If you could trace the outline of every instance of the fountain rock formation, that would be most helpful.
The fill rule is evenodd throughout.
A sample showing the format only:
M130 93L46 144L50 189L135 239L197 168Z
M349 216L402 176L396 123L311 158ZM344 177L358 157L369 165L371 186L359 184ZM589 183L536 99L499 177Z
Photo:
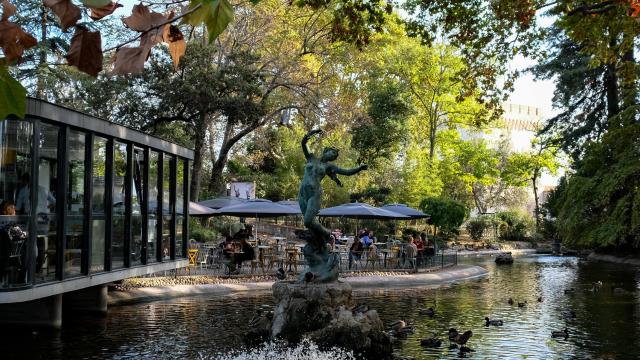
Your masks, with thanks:
M276 307L272 315L262 317L259 321L254 321L254 325L248 334L248 338L264 340L270 337L287 340L292 343L296 343L306 338L311 340L322 348L331 348L337 346L351 351L356 354L361 354L366 358L385 359L391 357L392 348L390 339L384 330L384 326L375 310L366 309L361 312L352 311L352 290L350 284L337 281L330 283L312 283L304 284L292 282L277 282L272 287Z

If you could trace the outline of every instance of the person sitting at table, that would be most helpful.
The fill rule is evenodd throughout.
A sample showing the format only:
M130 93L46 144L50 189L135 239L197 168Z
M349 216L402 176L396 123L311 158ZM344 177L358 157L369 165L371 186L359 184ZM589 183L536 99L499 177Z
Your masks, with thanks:
M360 236L360 240L366 248L367 247L371 245L373 241L370 239L368 230L365 229L361 234Z
M348 268L351 269L352 264L354 260L360 260L364 250L364 246L361 240L359 239L355 239L353 244L351 246L349 252Z
M248 243L246 237L242 237L240 240L240 247L241 253L236 252L234 255L234 261L238 269L242 267L241 266L243 261L249 261L254 260L255 256L255 252L253 247Z
M373 243L377 242L377 238L374 236L374 232L371 230L369 231L368 232L368 236L371 241L371 243Z

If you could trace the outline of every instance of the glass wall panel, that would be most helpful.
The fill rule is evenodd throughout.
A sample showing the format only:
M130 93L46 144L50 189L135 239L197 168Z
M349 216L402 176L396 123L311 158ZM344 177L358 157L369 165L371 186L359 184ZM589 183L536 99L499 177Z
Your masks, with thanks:
M133 160L134 164L134 170L132 178L132 210L131 227L132 225L131 253L130 264L133 266L142 264L142 223L141 200L143 199L143 192L146 184L144 184L143 174L145 163L145 158L143 149L138 148L134 148L134 156Z
M127 145L119 142L114 142L113 186L113 205L111 247L111 259L112 269L115 269L124 267L124 250L125 228L125 188Z
M83 233L84 225L84 190L86 169L85 168L85 144L86 138L85 134L77 131L70 130L68 140L68 170L66 191L67 195L67 202L66 206L67 218L65 222L65 232L63 240L65 241L65 248L64 265L65 277L81 275L81 269L83 242L84 237Z
M93 143L92 180L92 212L91 251L91 263L90 272L99 272L104 271L105 249L106 245L105 241L106 225L105 213L106 181L106 168L107 140L96 136Z
M58 174L58 144L59 128L53 125L41 124L39 140L39 154L37 187L38 191L36 211L37 215L37 224L36 228L37 236L37 252L36 271L40 276L36 276L36 282L51 281L55 279L56 265L58 251L57 246L57 216L55 210L56 199L60 194L56 194ZM17 206L18 211L23 211L24 207L19 199Z
M183 228L184 214L184 161L179 159L177 162L176 177L176 246L176 258L179 258L183 257L182 248L184 242L188 240L184 238Z
M149 166L149 184L148 189L149 193L148 198L148 225L147 232L148 230L147 247L147 263L157 262L157 244L158 238L157 234L158 208L158 168L158 153L151 151L150 153Z
M27 263L26 254L27 243L29 239L28 221L29 217L31 188L30 179L33 130L32 123L24 120L5 120L0 122L0 287L9 287L23 284L28 281L30 268ZM18 200L21 206L20 211L16 211Z
M170 259L171 227L172 214L170 204L171 194L170 192L171 186L170 182L171 164L172 157L165 153L163 157L163 184L162 188L163 192L162 217L162 237L163 259Z

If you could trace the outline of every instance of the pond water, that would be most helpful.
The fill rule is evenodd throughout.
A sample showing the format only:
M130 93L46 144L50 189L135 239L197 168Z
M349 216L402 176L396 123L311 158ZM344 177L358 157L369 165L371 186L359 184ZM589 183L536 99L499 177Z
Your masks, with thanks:
M419 339L434 336L446 340L446 332L451 327L474 332L467 345L475 350L466 357L477 359L640 359L640 269L621 265L590 262L576 258L545 256L516 258L514 265L497 266L490 260L463 260L488 268L489 276L480 279L432 288L382 289L355 293L356 301L364 301L379 311L385 323L401 318L417 327L416 333L394 345L395 354L400 358L457 358L462 355L456 350L449 350L445 340L440 349L424 349L419 344ZM322 352L309 343L297 348L283 349L279 344L267 344L265 349L242 350L242 336L256 308L272 306L270 293L264 293L218 298L203 296L158 301L110 308L107 317L65 318L63 329L59 331L40 331L4 329L0 338L1 358L83 359L102 358L168 359L173 358L259 358L270 359L310 357L320 359L336 359L349 357L342 351ZM484 327L484 316L505 321L502 327ZM551 331L566 328L569 333L568 339L551 339ZM432 318L418 314L418 308L434 307L437 314ZM528 302L524 308L506 303L511 296L516 302ZM565 319L564 312L575 311L575 319ZM596 281L601 281L604 285L591 291ZM624 289L621 294L613 293L612 288ZM567 288L576 290L565 295ZM544 302L536 302L540 295Z

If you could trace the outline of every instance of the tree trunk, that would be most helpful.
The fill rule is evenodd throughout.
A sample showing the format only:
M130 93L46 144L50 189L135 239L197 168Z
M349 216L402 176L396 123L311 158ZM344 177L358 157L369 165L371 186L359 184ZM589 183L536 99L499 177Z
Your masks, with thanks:
M217 156L213 153L211 155L212 163L212 167L210 181L207 189L214 194L219 195L223 194L226 190L226 185L223 180L222 176L224 168L228 159L228 154L234 143L231 143L233 128L231 124L227 123L225 129L223 140L220 150Z
M430 131L429 138L430 142L429 146L429 157L431 161L433 161L435 154L436 137L437 133L437 121L432 121Z
M193 170L191 175L190 194L190 200L196 202L199 200L199 194L201 187L201 183L203 163L203 155L205 146L206 128L206 116L204 113L197 122L196 126L194 155L193 166Z
M618 114L620 110L619 103L619 98L618 81L616 71L616 63L610 63L604 66L606 70L605 74L604 83L605 87L607 102L607 115L609 119ZM611 49L615 48L616 44L615 38L610 41L610 45Z
M533 173L532 180L533 190L534 194L535 206L534 212L536 224L536 231L540 233L540 216L539 201L537 189L537 179L539 175L539 169L535 168Z

